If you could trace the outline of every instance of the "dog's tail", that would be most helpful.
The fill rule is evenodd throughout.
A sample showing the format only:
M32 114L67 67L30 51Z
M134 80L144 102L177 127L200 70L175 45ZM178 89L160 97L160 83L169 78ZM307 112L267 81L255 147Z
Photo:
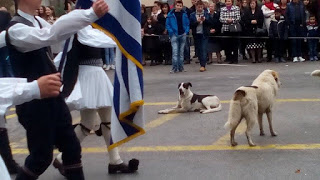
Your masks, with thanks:
M312 72L311 75L312 76L316 76L320 77L320 70L316 70Z
M242 113L241 104L241 100L246 96L246 92L244 90L238 89L234 94L234 96L230 103L230 107L229 111L228 120L224 126L227 129L232 129L237 126L237 125L241 119Z

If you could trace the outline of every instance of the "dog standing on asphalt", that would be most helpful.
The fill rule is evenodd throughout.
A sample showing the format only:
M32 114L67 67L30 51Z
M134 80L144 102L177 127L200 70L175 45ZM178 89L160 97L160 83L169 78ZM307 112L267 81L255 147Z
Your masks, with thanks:
M159 114L180 113L182 113L194 111L200 111L200 113L211 113L216 112L221 110L222 108L220 101L218 97L213 95L199 95L192 93L190 88L192 87L192 84L189 82L185 83L181 83L178 85L179 93L179 99L176 106L172 108L167 109L158 111Z
M229 115L227 123L226 122L225 127L231 129L230 134L231 145L236 147L237 143L234 139L235 132L242 119L245 118L247 124L246 135L248 142L249 146L255 146L251 138L251 131L257 119L259 124L260 130L260 136L264 136L264 133L262 121L263 114L266 113L269 124L270 132L272 136L277 136L276 132L274 132L272 122L272 108L275 101L278 90L281 84L279 78L278 73L272 70L265 70L254 80L251 86L243 86L237 89L230 103Z

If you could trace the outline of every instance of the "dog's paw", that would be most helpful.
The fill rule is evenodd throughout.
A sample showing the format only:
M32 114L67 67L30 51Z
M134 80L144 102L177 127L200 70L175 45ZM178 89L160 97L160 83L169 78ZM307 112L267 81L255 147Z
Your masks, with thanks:
M278 136L279 135L275 132L271 132L271 136L276 137L274 136Z
M253 143L249 143L250 148L251 147L255 147L257 145Z
M231 146L235 147L236 146L239 144L236 142L231 142Z
M168 114L168 111L166 110L162 110L158 111L158 114Z
M265 133L264 132L260 132L260 136L265 136Z

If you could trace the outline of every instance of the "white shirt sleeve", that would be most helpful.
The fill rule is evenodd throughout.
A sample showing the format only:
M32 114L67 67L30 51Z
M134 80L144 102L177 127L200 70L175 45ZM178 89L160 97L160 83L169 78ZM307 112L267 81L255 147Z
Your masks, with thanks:
M100 48L112 48L116 47L116 44L111 38L101 31L92 27L93 26L88 26L78 31L77 36L78 34L78 39L81 44L86 45L91 47Z
M3 180L11 180L9 173L1 156L0 157L0 179Z
M5 36L6 31L2 31L0 34L0 48L4 47L5 45L6 47Z
M40 90L38 86L38 84L36 80L29 83L26 82L28 81L24 78L0 78L0 127L4 127L4 116L8 107L12 106L17 105L30 101L34 99L40 99Z
M43 23L43 20L38 19L43 27L42 29L28 26L21 23L17 23L10 28L8 32L10 37L11 44L15 46L19 51L23 52L27 52L35 50L52 45L56 44L68 38L74 34L79 30L87 26L91 23L98 19L92 8L86 10L75 10L66 15L62 16L51 26L48 25L48 23Z

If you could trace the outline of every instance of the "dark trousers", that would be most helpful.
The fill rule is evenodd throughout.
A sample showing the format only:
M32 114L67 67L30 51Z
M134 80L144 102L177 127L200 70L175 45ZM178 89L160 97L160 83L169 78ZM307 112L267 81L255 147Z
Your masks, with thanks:
M172 51L171 42L169 41L165 41L167 42L162 42L161 45L161 49L165 62L167 62L171 61L172 57Z
M25 161L25 168L29 170L33 175L38 176L42 174L52 162L54 146L56 147L63 153L62 157L64 166L69 166L81 164L81 149L79 141L74 132L72 125L72 119L68 108L62 97L55 98L51 98L40 100L34 100L16 107L16 111L20 122L26 130L28 147L30 154Z
M275 57L278 58L279 58L284 56L285 44L285 40L281 39L271 39L273 43L274 53L275 51Z
M232 63L238 63L238 42L239 42L237 38L225 38L224 40L223 38L224 44L224 48L226 57L226 61L228 61ZM237 36L238 34L239 33L223 32L223 35L226 36Z
M206 67L207 57L207 49L208 41L208 37L202 34L196 34L195 43L198 48L196 49L198 50L197 54L200 62L200 66L202 67Z
M272 48L273 42L272 44L271 39L267 39L266 42L267 56L268 61L271 61L272 60L273 46Z
M301 46L302 44L302 39L292 39L291 41L292 53L292 57L298 57L302 56ZM290 37L303 37L304 35L304 28L302 26L298 25L290 25L289 29L289 33Z
M308 40L309 50L309 56L312 57L316 57L318 55L317 48L318 40L316 39L310 39Z
M188 33L187 35L184 51L184 60L188 60L187 61L191 60L190 53L190 46L191 42L190 44L190 38Z

